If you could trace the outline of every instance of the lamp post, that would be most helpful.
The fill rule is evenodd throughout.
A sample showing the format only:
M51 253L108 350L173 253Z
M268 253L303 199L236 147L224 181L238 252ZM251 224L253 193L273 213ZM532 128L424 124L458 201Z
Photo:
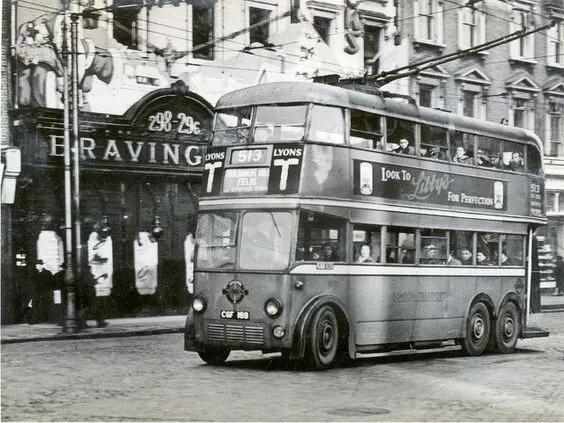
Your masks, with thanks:
M62 23L62 53L64 70L63 75L63 98L64 154L64 182L65 204L65 283L67 294L65 316L63 328L63 333L75 333L79 330L76 307L77 301L77 279L80 273L80 267L82 247L80 229L80 178L79 157L80 159L78 120L78 31L77 27L79 15L70 11L70 0L61 0L64 11L64 17ZM69 27L67 23L69 16L71 21L70 34L70 52L67 37ZM69 96L69 72L72 91L72 102ZM71 125L73 141L71 150ZM71 104L72 106L72 122L71 119Z

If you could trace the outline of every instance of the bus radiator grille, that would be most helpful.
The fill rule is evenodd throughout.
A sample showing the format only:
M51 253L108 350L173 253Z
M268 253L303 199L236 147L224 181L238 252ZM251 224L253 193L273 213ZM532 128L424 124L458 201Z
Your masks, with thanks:
M264 328L261 326L241 325L235 324L229 324L210 322L207 328L208 337L210 341L214 341L233 342L251 344L264 344Z

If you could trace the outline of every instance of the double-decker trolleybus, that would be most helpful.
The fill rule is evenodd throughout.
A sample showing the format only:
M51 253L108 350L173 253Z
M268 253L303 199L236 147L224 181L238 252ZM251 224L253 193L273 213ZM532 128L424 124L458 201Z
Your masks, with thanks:
M282 353L282 358L304 362L317 369L329 368L341 357L355 358L360 354L458 343L472 357L494 349L502 353L513 352L519 338L549 335L546 331L526 329L534 250L533 233L545 220L541 141L534 134L520 129L417 106L413 101L393 99L366 87L341 87L315 83L280 82L254 86L226 94L217 102L212 141L206 153L196 237L194 300L186 321L185 350L196 351L205 362L217 365L225 361L232 350L257 350Z

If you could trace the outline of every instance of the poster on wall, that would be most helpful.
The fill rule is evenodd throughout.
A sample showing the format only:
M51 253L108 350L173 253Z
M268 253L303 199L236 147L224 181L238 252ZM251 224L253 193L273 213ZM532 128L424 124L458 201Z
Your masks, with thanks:
M135 280L137 291L142 295L151 295L155 293L157 285L158 251L158 243L154 241L148 232L140 232L137 239L133 241L134 245Z
M113 284L113 243L111 237L109 236L105 238L99 236L98 232L94 231L90 235L88 241L88 260L93 278L96 282L96 296L101 297L110 295Z
M186 284L188 293L193 294L194 264L194 258L195 240L191 232L186 237L184 244L185 257L186 269Z
M48 230L44 230L40 232L37 243L37 259L43 260L45 268L51 272L54 275L63 269L62 266L64 262L64 252L63 243L60 237L56 233L55 231Z

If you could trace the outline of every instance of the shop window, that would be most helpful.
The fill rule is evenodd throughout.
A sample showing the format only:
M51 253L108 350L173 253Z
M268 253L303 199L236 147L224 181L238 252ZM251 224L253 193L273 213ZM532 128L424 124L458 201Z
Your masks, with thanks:
M138 29L137 24L137 18L143 2L139 0L114 0L113 19L113 38L118 42L130 48L137 48L137 33Z
M212 42L214 38L213 32L214 20L213 8L203 8L192 6L192 22L193 44L193 57L196 58L212 60L214 58L213 51L213 46Z
M250 44L255 42L260 43L266 46L269 42L270 28L269 20L271 16L271 10L261 8L253 7L249 7L249 24Z
M377 149L381 149L381 125L380 127L381 118L379 115L373 114L367 112L351 109L351 119L350 142L352 146L364 148Z

